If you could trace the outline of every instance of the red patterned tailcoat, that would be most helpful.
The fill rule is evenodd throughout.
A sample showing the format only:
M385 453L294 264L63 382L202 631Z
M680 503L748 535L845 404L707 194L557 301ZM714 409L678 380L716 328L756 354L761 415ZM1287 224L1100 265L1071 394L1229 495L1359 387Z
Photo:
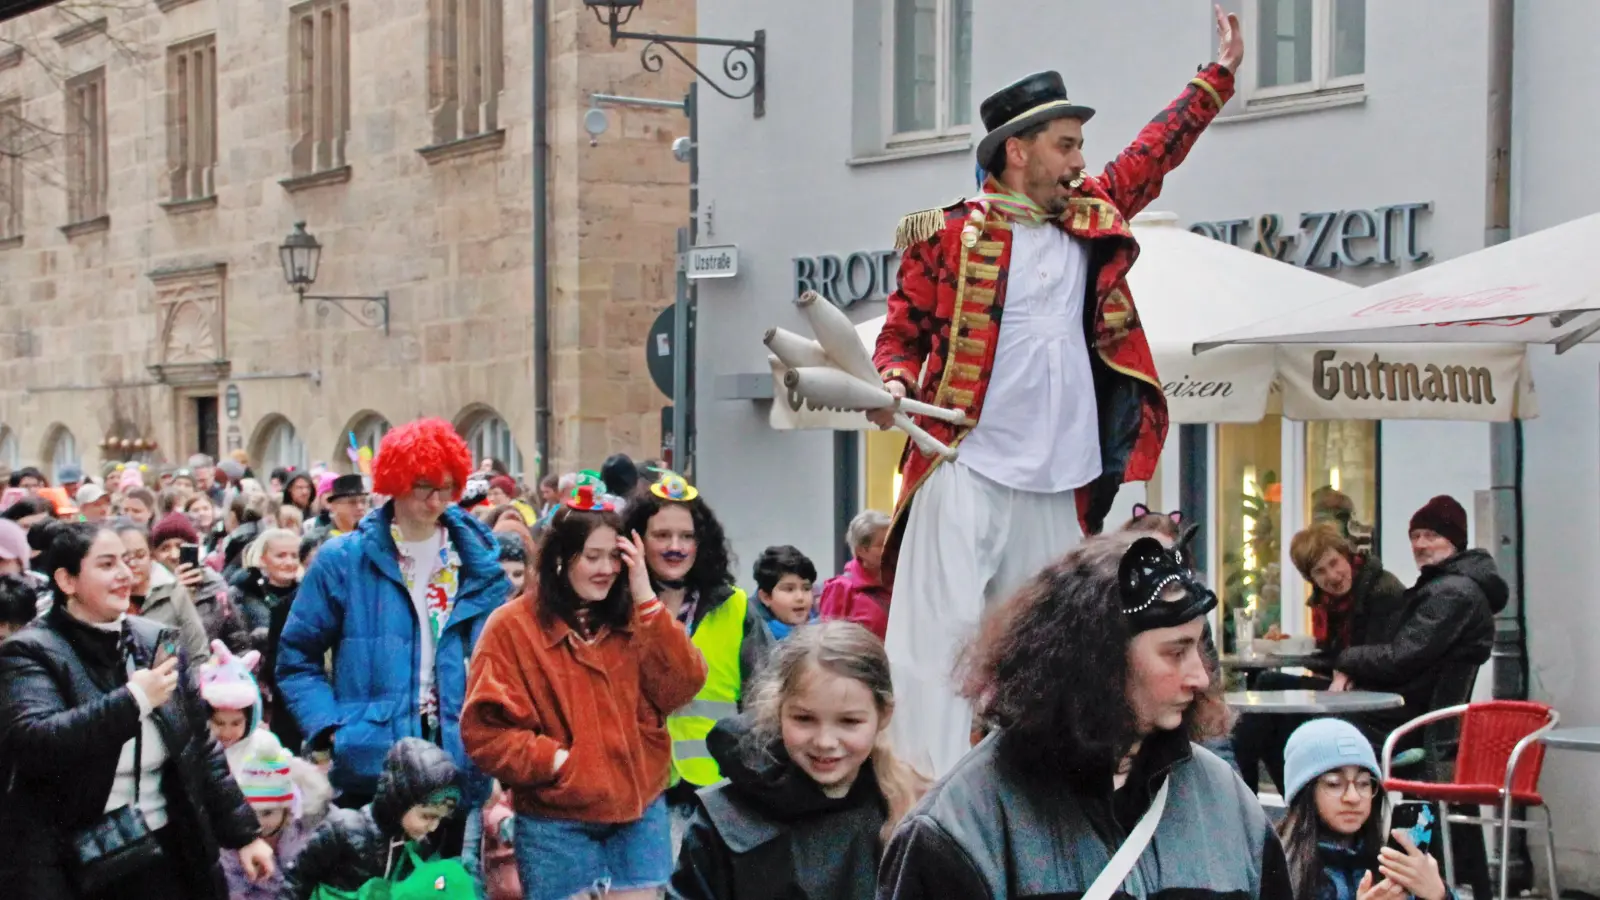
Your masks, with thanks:
M1234 76L1218 64L1204 67L1174 102L1152 120L1099 177L1085 177L1056 226L1090 245L1092 302L1085 302L1085 325L1094 379L1102 453L1102 476L1076 493L1084 532L1097 533L1121 483L1152 478L1168 429L1167 405L1125 277L1140 253L1128 221L1158 196L1165 176L1179 164L1234 91ZM1011 224L997 213L990 213L970 248L962 240L973 204L963 201L948 207L911 214L902 221L896 241L902 253L898 290L889 297L886 320L876 344L875 363L884 380L902 380L910 396L965 413L968 423L962 426L918 417L918 424L948 445L957 446L981 415L1003 313L1012 246ZM910 506L918 490L942 459L926 454L909 441L901 461L902 486L885 555L885 573L893 573Z

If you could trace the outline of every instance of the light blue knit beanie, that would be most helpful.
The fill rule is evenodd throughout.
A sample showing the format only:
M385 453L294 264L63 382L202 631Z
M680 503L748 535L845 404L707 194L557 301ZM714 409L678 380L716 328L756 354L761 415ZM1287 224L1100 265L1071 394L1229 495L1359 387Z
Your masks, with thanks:
M1382 777L1372 746L1355 726L1343 720L1325 718L1311 721L1298 728L1290 737L1285 747L1285 801L1291 804L1305 786L1328 772L1351 766L1366 768L1377 780Z

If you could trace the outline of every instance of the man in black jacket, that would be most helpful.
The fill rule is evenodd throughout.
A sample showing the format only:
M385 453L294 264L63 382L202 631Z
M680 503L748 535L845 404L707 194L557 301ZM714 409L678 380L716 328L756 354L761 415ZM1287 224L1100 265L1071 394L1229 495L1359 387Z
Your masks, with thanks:
M1411 518L1409 529L1414 558L1421 571L1415 585L1407 591L1390 641L1349 647L1336 660L1332 690L1360 689L1396 692L1405 697L1405 707L1350 717L1378 747L1397 726L1435 708L1435 697L1442 683L1452 682L1468 692L1477 669L1490 658L1494 634L1494 615L1505 608L1510 592L1487 551L1467 548L1467 516L1461 504L1444 495L1434 497Z

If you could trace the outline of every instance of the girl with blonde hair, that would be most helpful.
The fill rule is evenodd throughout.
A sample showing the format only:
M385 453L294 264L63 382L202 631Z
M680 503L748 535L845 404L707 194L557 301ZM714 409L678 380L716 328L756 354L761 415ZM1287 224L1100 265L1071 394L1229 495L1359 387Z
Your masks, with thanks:
M896 756L889 744L887 728L895 708L889 663L881 642L861 625L841 620L802 626L776 648L743 716L718 722L706 743L727 781L698 791L699 806L688 827L668 895L683 900L724 900L755 896L792 897L873 898L879 862L891 832L926 790L929 781Z

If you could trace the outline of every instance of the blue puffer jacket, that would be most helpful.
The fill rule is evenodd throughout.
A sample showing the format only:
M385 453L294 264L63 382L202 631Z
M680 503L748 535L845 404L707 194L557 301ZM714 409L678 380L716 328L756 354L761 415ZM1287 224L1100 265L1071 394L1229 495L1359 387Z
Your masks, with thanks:
M419 696L420 625L397 561L397 549L391 534L393 503L367 514L354 533L335 538L320 549L301 585L278 645L277 683L307 738L335 728L331 783L342 791L372 794L388 750L403 737L422 737ZM444 748L466 775L464 804L471 808L486 802L491 782L471 765L460 738L459 719L464 702L469 656L490 613L507 601L511 585L498 564L498 544L488 528L454 504L441 518L461 563L455 607L436 648L435 671L439 692ZM327 676L323 659L333 650L332 679Z

